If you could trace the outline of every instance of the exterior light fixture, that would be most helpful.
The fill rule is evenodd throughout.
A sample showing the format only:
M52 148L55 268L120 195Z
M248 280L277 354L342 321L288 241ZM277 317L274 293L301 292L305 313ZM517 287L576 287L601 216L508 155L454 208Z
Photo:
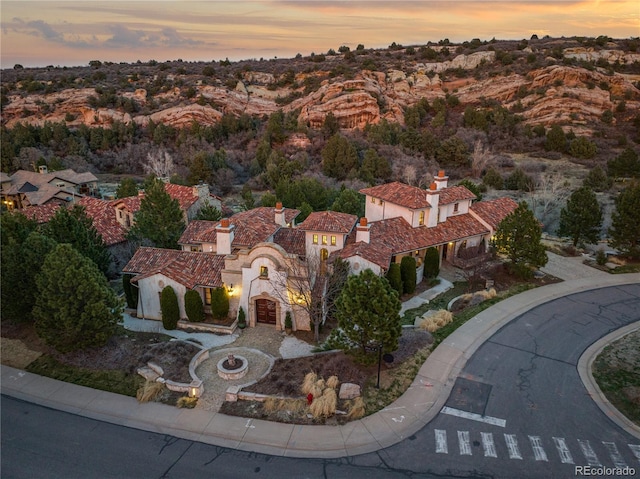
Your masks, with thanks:
M227 287L227 289L228 295L231 296L234 294L234 288L233 284L229 284L231 285Z

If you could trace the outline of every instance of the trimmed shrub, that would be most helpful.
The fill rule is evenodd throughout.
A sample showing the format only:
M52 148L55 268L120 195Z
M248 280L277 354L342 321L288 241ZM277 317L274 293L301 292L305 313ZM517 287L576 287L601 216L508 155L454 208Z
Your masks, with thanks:
M185 305L185 311L189 321L194 322L202 322L205 318L204 307L202 299L198 291L194 290L190 290L185 293L184 299Z
M133 275L129 274L123 274L122 281L123 288L126 300L127 307L131 309L137 309L138 297L138 289L131 285L130 281Z
M404 292L410 294L415 292L417 279L416 272L416 259L410 256L406 256L402 258L400 268L403 287Z
M288 329L292 329L292 321L291 312L287 311L285 317L285 328Z
M221 320L227 318L229 311L229 300L226 289L223 287L219 287L212 290L211 297L211 312L214 319Z
M387 279L394 290L397 291L400 297L403 293L403 285L400 268L400 265L396 263L392 263L387 273Z
M174 290L171 286L166 286L161 293L161 308L163 327L167 330L173 330L177 328L177 325L180 318L180 314L178 300L177 296Z
M440 262L440 258L438 250L434 247L431 247L426 250L424 261L424 273L425 277L430 278L434 278L438 276L439 272Z
M241 307L239 308L238 317L238 327L243 330L246 326L246 314L243 308Z

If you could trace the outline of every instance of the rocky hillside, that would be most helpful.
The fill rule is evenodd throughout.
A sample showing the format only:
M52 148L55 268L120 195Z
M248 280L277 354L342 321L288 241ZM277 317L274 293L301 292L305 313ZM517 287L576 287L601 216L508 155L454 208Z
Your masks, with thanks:
M215 126L224 114L247 115L260 118L279 110L296 113L300 122L313 129L322 127L326 114L332 111L342 129L361 129L382 119L404 125L404 110L424 98L429 101L454 95L463 106L496 102L519 115L525 124L549 126L555 124L583 130L600 121L605 111L619 112L612 121L629 122L640 110L640 55L631 41L610 41L603 44L574 39L533 39L519 42L467 42L461 45L434 45L404 48L396 44L386 50L360 50L337 53L285 60L203 63L168 62L164 63L104 64L95 60L90 67L78 68L15 69L2 71L2 125L11 128L18 122L41 126L46 122L65 122L70 128L82 125L107 127L115 121L147 125L150 121L180 128L196 123Z

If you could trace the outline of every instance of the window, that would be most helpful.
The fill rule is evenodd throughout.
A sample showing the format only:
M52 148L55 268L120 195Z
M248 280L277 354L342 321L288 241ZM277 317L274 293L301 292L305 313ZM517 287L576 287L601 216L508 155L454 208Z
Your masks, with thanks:
M268 267L264 266L261 266L260 269L260 277L263 278L268 278Z
M383 205L383 200L380 199L379 201L379 205Z
M454 206L454 210L453 208L454 213L457 213L459 210L459 203L455 203Z
M211 302L212 292L211 288L204 288L205 296L205 305L211 305Z
M419 214L419 224L420 226L424 225L425 217L425 212L423 209Z
M318 236L319 235L315 234L313 236L313 244L318 244Z
M375 204L375 200L376 201L374 197L371 197L371 203Z
M327 235L322 235L322 243L323 245L327 245Z
M119 218L123 218L123 213L120 209L118 212L119 214Z
M336 236L333 236L332 234L331 239L331 244L332 246L336 246Z

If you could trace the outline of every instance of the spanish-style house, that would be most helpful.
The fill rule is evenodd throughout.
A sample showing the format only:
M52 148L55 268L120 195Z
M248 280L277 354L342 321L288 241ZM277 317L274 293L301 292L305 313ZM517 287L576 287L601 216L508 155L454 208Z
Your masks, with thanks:
M98 193L98 179L90 172L77 173L71 169L49 172L46 166L39 166L39 172L20 170L9 176L3 173L1 187L2 204L9 210L17 209L19 210L29 206L37 206L51 204L64 204L73 201L79 197L89 195L95 197Z
M188 288L200 292L207 313L212 288L224 287L228 292L230 303L230 317L235 318L240 308L244 309L249 327L259 323L272 324L278 330L283 329L287 312L291 314L294 330L311 330L307 309L300 307L302 297L313 287L315 265L325 269L336 256L349 263L353 275L368 268L381 275L385 274L392 263L399 263L404 256L410 255L416 257L418 281L422 280L424 254L429 247L437 247L442 261L454 262L459 257L479 256L485 253L500 221L517 207L517 203L508 198L472 203L476 196L463 186L448 187L448 178L441 170L428 190L396 182L360 190L366 198L365 217L359 219L353 215L329 211L314 212L298 225L294 222L300 211L284 208L280 202L275 208L262 207L239 213L219 221L191 221L179 241L182 251L140 248L122 271L132 276L131 282L139 290L138 317L161 319L160 294L163 287L172 286L179 298L182 319L186 319L183 297ZM302 291L298 286L301 278L307 281L307 291Z

